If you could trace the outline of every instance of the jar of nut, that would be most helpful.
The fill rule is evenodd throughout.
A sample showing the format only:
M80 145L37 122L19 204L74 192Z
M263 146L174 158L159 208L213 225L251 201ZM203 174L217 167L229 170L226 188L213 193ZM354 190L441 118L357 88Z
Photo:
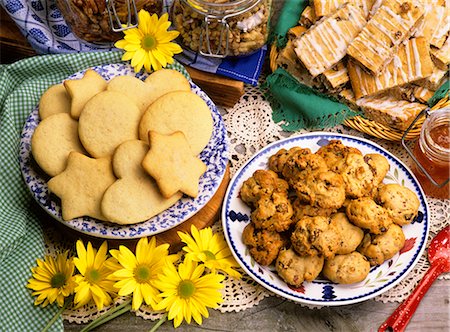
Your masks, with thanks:
M241 56L250 54L262 47L267 41L271 11L272 0L174 0L171 11L172 19L175 29L179 31L181 44L194 51L206 56L222 58L228 56Z
M137 26L137 14L142 8L151 14L155 13L159 15L162 13L163 0L56 0L56 3L67 23L71 28L72 32L79 38L85 41L100 44L113 42L123 37L120 31L129 28Z

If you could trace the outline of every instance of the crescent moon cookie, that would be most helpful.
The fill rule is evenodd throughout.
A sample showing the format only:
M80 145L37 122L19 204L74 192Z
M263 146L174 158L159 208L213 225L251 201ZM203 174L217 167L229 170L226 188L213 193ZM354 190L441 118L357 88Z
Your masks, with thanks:
M42 120L36 128L31 140L31 150L33 157L42 170L50 176L54 176L60 173L66 168L69 152L76 151L83 154L86 153L78 137L78 122L72 118L68 113L58 113L50 116Z
M142 163L143 168L154 178L157 183L160 190L164 197L169 198L179 191L195 198L198 194L199 177L206 171L206 166L191 150L188 142L184 134L179 131L169 135L165 135L154 131L150 131L149 136L150 148Z
M123 143L116 149L112 161L114 173L119 178L106 190L101 203L101 209L103 214L109 221L120 224L132 224L144 221L152 217L171 206L182 197L181 191L166 199L162 196L154 179L149 176L141 166L142 161L149 150L148 144L139 140L131 140Z
M61 199L62 213L63 220L69 220L83 216L88 216L102 220L106 220L101 211L101 203L103 195L108 187L113 184L116 179L112 170L110 158L93 159L77 152L71 152L69 155L66 169L61 173L48 181L49 190Z
M204 100L194 93L189 91L175 91L164 95L151 104L142 117L139 126L139 138L144 141L148 141L148 135L149 131L154 131L164 135L169 135L177 131L182 132L186 138L188 145L192 151L193 155L197 155L203 150L210 140L213 128L213 121L210 110Z

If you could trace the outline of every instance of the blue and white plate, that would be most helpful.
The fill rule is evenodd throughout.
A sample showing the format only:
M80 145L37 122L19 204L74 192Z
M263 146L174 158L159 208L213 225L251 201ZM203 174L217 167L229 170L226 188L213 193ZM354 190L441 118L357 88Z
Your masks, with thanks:
M222 182L227 165L229 144L225 125L216 107L209 97L197 86L191 82L191 90L202 98L207 104L211 111L214 125L210 141L200 155L200 159L207 165L207 170L201 177L199 183L199 195L194 198L184 196L171 207L145 222L129 225L119 225L101 221L88 217L82 217L67 221L62 220L61 204L58 198L49 194L47 183L48 178L38 167L32 157L31 150L31 138L40 120L38 114L38 106L33 110L27 119L21 135L19 150L19 157L20 167L25 181L33 196L42 208L57 220L71 228L96 237L114 239L131 239L154 235L174 227L185 221L201 209L213 196ZM92 68L107 80L119 75L132 75L144 80L149 75L141 73L136 74L131 66L126 64L109 64ZM72 75L68 79L80 78L84 75L84 71Z
M416 178L402 162L383 148L368 140L341 134L315 132L274 142L255 154L246 164L239 169L230 182L225 198L222 213L223 227L226 239L235 258L246 272L261 285L274 293L293 301L320 306L333 306L350 304L360 302L374 297L397 285L411 270L418 261L424 251L429 229L429 208L424 194ZM305 282L298 288L289 287L277 274L274 266L261 266L253 260L242 240L242 233L244 228L250 221L250 208L242 202L238 195L243 182L251 176L258 169L268 169L268 158L282 148L288 149L295 146L309 148L314 152L333 139L339 139L345 145L357 148L364 154L371 153L379 153L386 157L391 165L390 170L384 181L386 183L398 183L407 187L416 193L420 201L419 215L413 223L403 227L406 240L405 247L391 259L387 260L380 266L372 267L366 279L361 282L347 285L337 284L324 279L317 279L311 282Z

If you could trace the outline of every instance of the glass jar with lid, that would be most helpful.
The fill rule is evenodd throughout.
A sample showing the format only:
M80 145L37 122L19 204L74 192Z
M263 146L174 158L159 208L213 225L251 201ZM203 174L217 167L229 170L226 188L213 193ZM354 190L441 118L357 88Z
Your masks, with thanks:
M416 142L412 153L408 150L415 163L413 166L413 171L420 183L425 193L429 196L441 199L450 199L450 108L445 108L426 113L427 117L422 126L420 136Z
M202 55L222 58L228 56L242 56L250 54L261 48L266 42L268 37L272 0L174 0L171 11L172 20L175 29L179 31L181 44L187 48Z
M119 33L125 26L130 27L136 26L137 22L137 14L142 8L152 14L156 13L160 15L162 11L162 0L56 0L56 3L64 18L74 34L79 38L87 42L104 44L113 42L123 37L123 34Z

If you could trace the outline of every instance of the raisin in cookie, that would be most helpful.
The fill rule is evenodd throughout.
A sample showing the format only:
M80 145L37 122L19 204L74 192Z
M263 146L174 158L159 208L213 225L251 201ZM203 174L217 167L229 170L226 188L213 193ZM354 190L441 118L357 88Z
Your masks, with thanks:
M306 216L311 216L309 217L318 216L330 217L336 210L331 208L324 208L313 206L312 205L303 203L299 198L295 198L292 202L293 212L292 221L296 222Z
M328 279L333 282L343 284L349 284L359 282L366 278L370 271L370 264L366 257L358 252L352 252L350 253L341 255L337 255L330 259L326 260L322 271L323 275Z
M383 180L390 168L390 166L388 161L384 156L374 153L376 154L367 154L364 156L364 160L369 166L373 174L373 181L374 187L377 187Z
M282 172L287 160L295 153L302 154L311 154L311 152L309 148L308 148L293 147L288 150L284 149L284 148L279 150L278 152L273 155L269 157L269 169L279 174L282 174Z
M414 192L407 188L398 184L387 184L379 189L375 198L376 202L385 208L388 214L396 224L402 226L411 223L417 215L420 204L418 197Z
M293 222L291 218L293 214L293 209L286 193L277 192L273 192L269 195L264 195L255 203L255 209L251 214L251 219L256 228L268 229L268 230L280 232L288 230Z
M284 180L278 177L277 173L271 170L258 170L253 173L252 177L251 177L244 182L240 190L240 198L248 205L252 207L261 197L263 195L270 195L273 191L280 192L288 192L288 183Z
M364 233L362 229L352 224L348 219L345 213L337 213L330 216L331 224L335 226L338 235L340 240L339 242L340 246L336 253L339 254L348 254L356 250L359 245L364 237Z
M365 256L366 256L372 266L379 265L385 261L391 258L404 246L405 242L405 237L401 227L395 224L391 224L385 233L380 235L366 234L361 244L358 249L359 252Z
M318 172L324 172L328 170L327 166L324 159L320 156L315 154L305 154L300 151L297 151L290 156L286 161L282 171L282 175L288 182L292 186L301 181L305 179L313 173Z
M265 266L269 265L276 259L281 248L286 244L286 240L282 236L280 233L274 231L270 231L266 229L256 229L253 223L249 223L243 230L243 240L244 244L248 247L250 254L256 262L260 264Z
M281 250L276 261L276 269L278 274L287 284L298 287L305 281L313 281L320 273L324 263L324 257L315 255L313 256L299 256L292 248Z
M329 169L340 174L345 163L345 160L348 154L351 153L362 154L358 149L352 147L348 147L343 144L340 140L330 140L328 144L320 148L316 153L322 157L325 161Z
M368 197L363 197L350 202L346 209L347 216L351 222L357 226L367 230L371 233L376 234L381 234L387 231L389 225L393 223L392 219L384 208L376 203L372 198Z
M366 196L372 191L373 187L373 174L368 164L364 161L364 157L362 155L354 153L349 153L346 158L343 166L342 167L341 175L342 175L345 187L346 196L353 198L357 198Z
M331 222L329 218L317 216L315 217L305 217L301 219L296 223L295 228L291 235L291 242L294 250L301 256L310 255L320 255L326 258L334 256L340 246L338 241L340 240L335 227Z
M341 175L331 171L326 171L324 172L315 172L308 175L305 179L295 182L292 187L299 198L304 202L311 205L326 209L339 209L344 203L346 198L344 185L342 176Z

